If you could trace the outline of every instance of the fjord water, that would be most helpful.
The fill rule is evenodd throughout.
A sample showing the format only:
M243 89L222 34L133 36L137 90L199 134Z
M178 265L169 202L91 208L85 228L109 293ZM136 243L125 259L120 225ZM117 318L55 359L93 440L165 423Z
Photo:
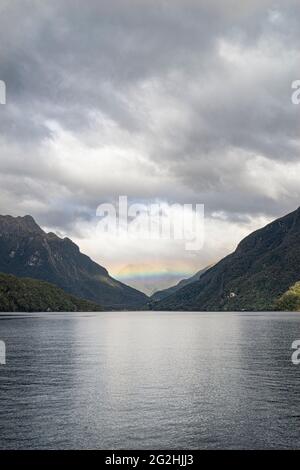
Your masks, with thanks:
M166 449L249 448L300 448L300 367L291 364L292 342L300 337L300 313L207 313L111 312L84 314L9 314L0 316L0 339L5 341L7 350L6 365L0 366L0 448L5 449L31 449L35 448L60 449L76 448L83 449L133 449L162 448Z

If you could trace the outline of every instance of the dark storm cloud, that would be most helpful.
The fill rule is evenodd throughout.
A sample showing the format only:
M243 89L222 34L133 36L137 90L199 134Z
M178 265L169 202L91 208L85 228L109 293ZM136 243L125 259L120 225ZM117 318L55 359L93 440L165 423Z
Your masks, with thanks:
M99 108L110 117L126 126L141 126L134 119L126 101L126 91L141 80L162 77L172 69L184 68L195 60L195 46L201 47L200 56L209 55L215 32L218 27L217 22L211 12L202 11L199 25L199 14L195 17L193 4L184 10L184 21L182 17L183 9L174 3L171 8L162 2L112 2L107 6L107 2L87 1L40 2L15 0L8 3L1 16L1 73L9 88L10 104L19 106L24 120L28 125L28 134L37 135L44 122L32 124L35 116L59 119L66 125L76 130L77 126L87 125L88 113L92 108ZM25 127L24 123L19 123L17 129Z
M52 1L13 0L0 2L0 78L7 83L7 105L0 108L1 150L1 183L5 195L1 207L9 205L12 211L32 211L45 221L49 212L49 224L69 227L72 219L90 213L105 196L127 194L137 198L168 198L173 201L205 203L209 215L222 210L233 223L249 215L263 214L273 216L296 206L300 193L291 174L299 161L299 109L291 104L291 82L298 78L299 54L299 6L295 0L277 4L271 1L225 2L213 1L110 1L56 0ZM114 156L110 157L112 181L93 180L94 167L85 172L88 162L81 154L75 158L76 143L45 148L57 137L57 128L72 134L88 148L95 149L110 145L123 148L124 140L129 141L128 154L134 145L144 160L128 167L128 175L120 174L120 165L114 170ZM157 185L150 180L142 185L143 172L156 175ZM98 129L94 118L100 114L104 125ZM106 126L116 126L117 131L105 135ZM142 175L126 181L135 170ZM74 150L74 160L68 156Z

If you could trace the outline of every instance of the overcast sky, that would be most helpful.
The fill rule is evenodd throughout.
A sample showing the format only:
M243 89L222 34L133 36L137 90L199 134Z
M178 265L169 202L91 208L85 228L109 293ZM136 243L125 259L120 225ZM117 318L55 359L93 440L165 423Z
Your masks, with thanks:
M299 1L213 0L110 0L0 0L0 79L7 83L7 105L0 105L0 196L0 213L16 215L32 214L42 227L70 237L79 244L81 249L124 280L149 290L195 271L227 254L244 235L277 217L297 208L300 200L299 117L300 107L291 103L291 82L300 78L300 6ZM188 253L181 241L129 240L100 234L96 229L96 208L101 203L116 200L119 195L127 195L130 201L148 203L155 201L204 204L206 237L203 250ZM138 273L143 277L135 284Z

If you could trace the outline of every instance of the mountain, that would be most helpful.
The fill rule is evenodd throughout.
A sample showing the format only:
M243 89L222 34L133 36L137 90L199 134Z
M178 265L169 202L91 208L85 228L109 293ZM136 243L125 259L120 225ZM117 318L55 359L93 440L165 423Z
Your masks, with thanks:
M80 299L65 293L63 290L49 283L28 278L18 278L14 276L0 273L0 312L30 312L63 311L67 312L80 311L99 311L103 310L100 306L94 303Z
M156 310L198 310L202 311L243 310L253 311L272 310L278 298L300 279L300 207L295 211L274 221L263 228L252 233L240 242L235 252L223 259L204 273L199 280L188 285L152 306Z
M61 238L53 233L46 233L40 228L30 215L22 217L0 216L0 272L11 274L20 277L27 277L47 281L59 287L68 293L99 304L105 308L127 309L139 307L147 302L148 296L112 278L104 267L99 265L80 252L79 247L68 238Z
M157 291L150 297L150 302L155 301L153 302L159 301L173 294L183 287L196 281L200 279L200 278L210 267L210 266L200 270L192 276L188 278L184 279L180 281L175 285L168 288Z

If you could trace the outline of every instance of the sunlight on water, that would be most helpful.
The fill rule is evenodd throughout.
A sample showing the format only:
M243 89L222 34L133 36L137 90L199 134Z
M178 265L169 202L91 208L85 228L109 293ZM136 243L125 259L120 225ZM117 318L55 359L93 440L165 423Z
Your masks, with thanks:
M122 313L0 315L0 339L6 343L6 365L0 366L0 448L96 448L166 448L291 448L300 447L300 367L291 363L291 343L300 337L300 315L272 313L181 313L120 312Z

